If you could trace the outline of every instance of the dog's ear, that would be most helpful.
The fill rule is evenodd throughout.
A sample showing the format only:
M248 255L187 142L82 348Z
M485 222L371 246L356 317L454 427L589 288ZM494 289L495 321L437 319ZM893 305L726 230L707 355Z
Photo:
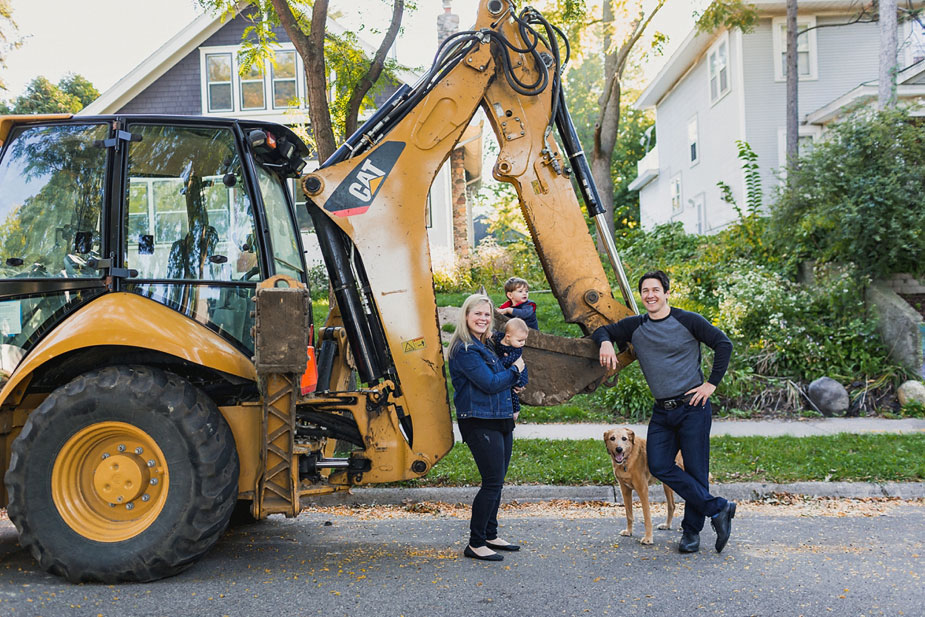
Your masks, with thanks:
M635 435L633 431L631 429L627 429L626 433L628 438L631 443L634 443L635 439Z

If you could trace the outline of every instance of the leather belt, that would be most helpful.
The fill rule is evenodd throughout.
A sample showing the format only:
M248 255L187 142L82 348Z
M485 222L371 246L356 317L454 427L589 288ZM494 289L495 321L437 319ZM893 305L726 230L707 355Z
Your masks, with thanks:
M691 394L684 395L684 396L666 399L656 399L656 405L661 408L670 411L687 404L691 399L693 395Z

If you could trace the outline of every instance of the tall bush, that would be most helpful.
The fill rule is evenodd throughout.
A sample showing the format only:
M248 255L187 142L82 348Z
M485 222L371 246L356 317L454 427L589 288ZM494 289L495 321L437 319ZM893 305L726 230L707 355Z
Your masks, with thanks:
M888 110L875 113L859 114L837 124L811 154L800 159L798 167L786 169L790 181L782 183L773 214L773 229L779 252L788 255L790 265L809 259L856 264L858 274L879 278L895 272L925 273L925 172L925 126L919 118L913 118L905 110Z

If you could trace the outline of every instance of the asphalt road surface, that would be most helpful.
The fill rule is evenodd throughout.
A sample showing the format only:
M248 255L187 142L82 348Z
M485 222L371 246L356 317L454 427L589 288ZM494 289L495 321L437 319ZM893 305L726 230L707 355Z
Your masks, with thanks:
M600 615L639 616L925 616L925 588L922 581L925 534L925 501L802 499L786 503L764 502L741 503L734 521L732 539L722 555L713 550L714 533L706 526L700 554L682 555L676 552L679 531L656 531L654 546L640 546L642 513L636 509L637 537L620 537L625 522L621 505L556 503L505 506L500 517L504 537L524 547L500 563L479 562L461 556L467 537L468 509L428 503L374 508L312 508L295 519L273 518L258 524L234 528L200 561L176 577L148 584L73 585L39 570L30 555L18 546L14 526L0 519L0 616L137 616L165 615L230 616L403 616L407 617ZM664 505L655 505L655 523L664 521Z

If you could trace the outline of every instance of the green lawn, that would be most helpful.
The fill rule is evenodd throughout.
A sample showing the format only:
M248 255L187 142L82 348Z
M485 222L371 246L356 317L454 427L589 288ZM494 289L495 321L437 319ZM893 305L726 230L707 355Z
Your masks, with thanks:
M832 436L804 437L718 437L711 439L711 471L717 483L749 481L779 483L802 481L925 481L925 434L898 435L886 434L840 434ZM516 440L507 482L513 484L600 485L614 484L611 463L604 445L600 440L546 440L524 439ZM463 444L457 444L426 478L402 484L406 486L450 486L479 484L479 477L468 448Z

